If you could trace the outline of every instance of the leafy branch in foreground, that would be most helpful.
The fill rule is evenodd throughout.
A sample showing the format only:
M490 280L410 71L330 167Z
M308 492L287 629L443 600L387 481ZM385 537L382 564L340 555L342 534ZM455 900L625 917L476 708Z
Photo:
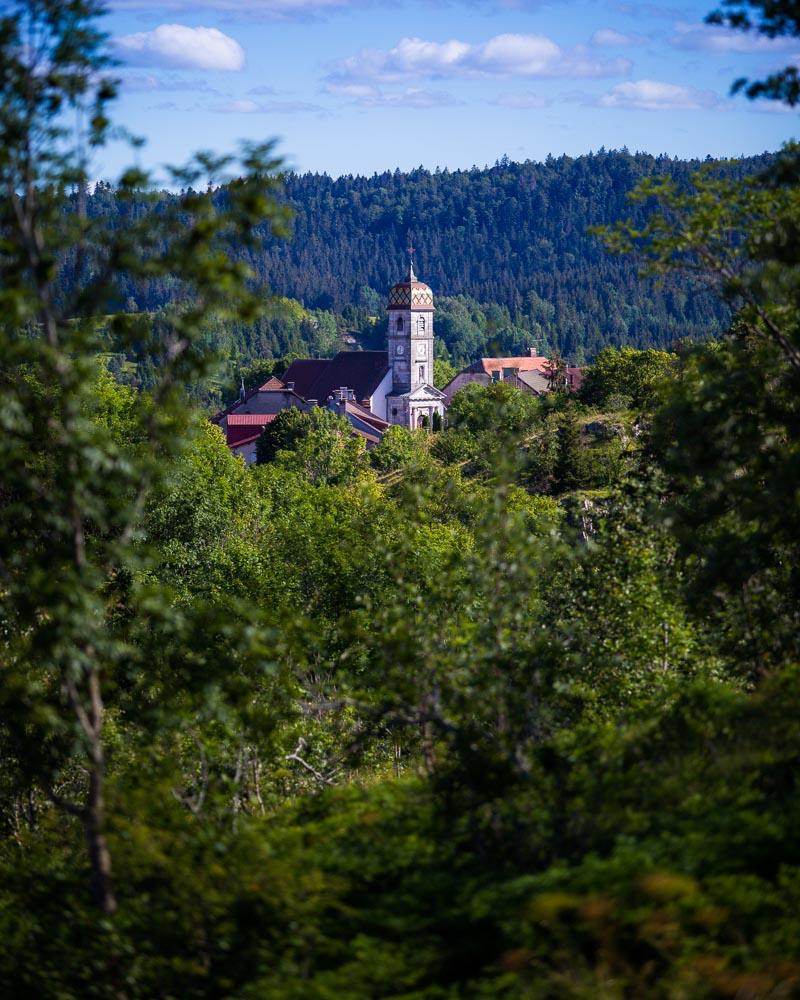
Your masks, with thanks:
M2 630L4 737L23 766L56 806L82 823L90 866L93 901L106 914L117 908L106 836L106 727L109 710L119 711L141 665L129 638L137 630L174 637L165 596L139 585L148 560L137 542L145 499L163 474L163 456L181 451L189 422L182 388L203 373L209 360L202 346L203 325L216 318L253 318L261 300L248 267L227 257L224 246L232 240L251 249L257 245L256 227L267 220L276 234L284 232L285 213L273 200L280 163L269 144L246 146L240 161L201 154L188 166L170 170L170 181L189 190L161 213L139 212L153 197L151 179L139 169L125 172L117 189L131 216L126 227L112 230L84 212L91 150L104 144L111 128L104 109L115 94L102 34L95 26L99 5L81 0L19 0L0 21L0 186L6 195L0 206L0 508L0 618ZM97 417L96 356L106 348L108 325L122 350L134 343L148 346L160 359L153 392L132 399L126 439ZM185 286L189 305L170 309L157 323L149 315L115 316L120 276L135 280L176 274ZM213 189L234 166L243 173L228 185L224 205ZM73 273L72 291L65 295L58 277L67 268ZM74 131L64 125L74 114L79 123Z
M796 337L800 296L800 268L796 251L800 234L800 188L792 180L800 163L800 146L788 144L775 167L766 173L734 182L714 177L709 169L697 172L691 190L682 192L671 178L647 179L630 195L635 204L654 199L658 208L641 228L626 220L613 227L598 227L595 231L613 253L636 253L645 262L644 273L650 275L682 270L706 282L738 308L737 326L751 335L773 341L793 368L800 369L800 351Z
M696 606L717 622L723 642L736 643L736 656L748 678L761 677L797 654L797 611L799 596L797 539L800 535L796 497L796 471L798 467L798 401L800 387L800 146L789 144L768 171L733 185L701 171L689 193L680 192L668 178L640 186L633 194L634 200L656 199L657 210L643 228L626 222L601 232L610 250L638 253L648 274L684 270L713 285L736 309L728 336L708 350L683 349L677 381L671 386L653 424L653 452L669 474L672 499L668 509L683 550L695 558ZM747 624L748 642L742 642L741 621Z
M706 22L713 25L724 25L737 30L756 33L770 39L786 36L797 37L800 33L800 11L795 0L722 0L722 6L707 16ZM800 100L800 73L795 65L789 65L782 69L770 74L763 80L751 81L744 77L735 80L731 89L732 93L744 92L749 99L762 98L781 101L791 106L797 105Z

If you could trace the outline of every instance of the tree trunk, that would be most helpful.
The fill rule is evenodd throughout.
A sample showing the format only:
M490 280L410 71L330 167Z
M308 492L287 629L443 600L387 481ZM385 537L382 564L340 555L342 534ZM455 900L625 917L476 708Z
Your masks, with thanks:
M117 910L117 902L113 891L111 861L103 827L104 819L103 774L102 749L99 764L93 760L93 767L90 778L90 788L83 825L91 869L90 886L92 899L103 914L110 915Z
M90 715L87 733L90 739L90 770L88 795L83 815L83 823L91 870L90 887L93 901L104 914L109 915L117 910L117 902L113 891L111 861L104 830L105 818L104 783L105 765L102 731L104 710L97 667L93 667L88 676L88 684L90 699Z

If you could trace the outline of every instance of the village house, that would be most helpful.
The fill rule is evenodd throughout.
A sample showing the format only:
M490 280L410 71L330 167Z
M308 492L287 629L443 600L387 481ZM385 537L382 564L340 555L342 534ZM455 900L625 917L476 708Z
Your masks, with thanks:
M551 361L532 350L524 357L482 358L458 374L442 391L433 386L434 330L434 299L432 289L416 277L412 255L406 277L389 290L387 309L387 351L341 351L331 359L298 359L291 363L281 379L274 377L250 392L241 391L239 399L213 418L224 432L229 447L251 464L256 458L256 443L265 427L289 406L306 411L321 405L344 417L369 449L379 443L384 432L393 425L411 428L431 427L441 423L454 394L471 381L486 385L502 380L526 392L541 395L552 389ZM581 369L568 367L562 371L566 389L573 391L580 387Z
M496 358L482 358L460 372L444 387L443 391L448 407L456 392L464 386L473 382L483 385L488 385L494 382L503 381L525 392L540 396L550 392L553 387L552 364L550 359L536 353L535 349L531 348L528 355ZM578 392L582 383L582 368L568 366L563 369L561 376L564 381L564 388L570 392Z

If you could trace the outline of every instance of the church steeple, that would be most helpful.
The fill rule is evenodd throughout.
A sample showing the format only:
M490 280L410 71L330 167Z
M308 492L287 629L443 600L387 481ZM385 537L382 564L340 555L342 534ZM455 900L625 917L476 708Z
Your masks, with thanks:
M432 379L433 337L433 294L429 286L418 279L414 269L414 248L411 243L408 248L408 270L406 279L394 285L389 293L388 306L388 344L390 363L393 373L393 391L398 392L408 392L416 385L430 383Z
M408 276L390 289L388 300L388 361L391 368L392 388L386 399L387 410L386 419L391 423L413 428L432 425L433 415L444 416L444 395L433 387L433 364L434 344L433 321L434 308L433 293L429 286L417 278L414 267L414 249L411 243L408 248Z

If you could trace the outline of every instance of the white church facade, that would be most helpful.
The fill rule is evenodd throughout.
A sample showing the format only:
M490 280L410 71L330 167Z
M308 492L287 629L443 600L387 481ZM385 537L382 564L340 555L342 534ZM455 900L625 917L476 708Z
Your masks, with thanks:
M416 277L412 258L409 263L407 276L390 289L387 304L387 349L383 351L341 351L333 359L305 359L292 362L282 380L312 405L328 405L349 400L385 422L410 428L431 427L444 417L447 399L433 384L434 330L434 301L432 289Z

